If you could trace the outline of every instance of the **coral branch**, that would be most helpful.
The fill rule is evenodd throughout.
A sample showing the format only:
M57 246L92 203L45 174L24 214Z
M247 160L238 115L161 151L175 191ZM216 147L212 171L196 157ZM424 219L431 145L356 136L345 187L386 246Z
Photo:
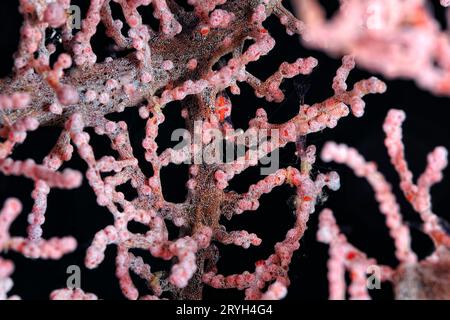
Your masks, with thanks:
M327 142L322 152L322 159L327 162L332 161L345 164L351 168L357 176L366 178L375 192L375 197L379 204L380 212L386 216L386 224L395 243L397 257L401 264L394 270L389 270L384 266L384 279L394 283L397 299L449 298L447 280L441 285L436 274L442 274L444 279L448 279L448 272L440 270L447 268L449 251L449 235L440 223L439 219L431 210L430 187L442 179L442 171L447 164L447 150L440 146L428 155L428 165L424 173L419 179L418 185L414 184L412 174L409 170L404 154L404 146L401 140L402 136L401 124L405 118L405 114L401 110L391 109L388 113L383 128L386 134L385 144L392 162L400 177L400 186L405 196L419 214L423 221L423 231L431 237L435 244L435 249L426 259L419 261L411 249L409 228L402 222L399 206L389 184L381 173L377 171L375 163L366 161L356 150L343 144L338 145L333 142ZM331 210L327 209L321 213L318 240L330 245L330 259L328 264L329 268L330 298L335 299L345 299L345 286L344 275L346 269L351 269L352 284L349 288L350 296L354 298L371 298L364 283L366 268L375 262L367 260L364 254L350 245L344 236L340 234Z

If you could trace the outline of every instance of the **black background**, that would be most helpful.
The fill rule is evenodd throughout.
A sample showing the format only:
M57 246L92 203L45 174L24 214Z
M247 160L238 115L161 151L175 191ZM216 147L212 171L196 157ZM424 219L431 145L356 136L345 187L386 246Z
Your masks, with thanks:
M432 242L420 231L420 220L398 191L398 176L390 164L383 142L382 124L389 108L405 109L408 118L403 126L407 160L416 177L425 169L427 155L435 146L442 145L449 148L449 98L435 97L419 88L410 80L387 81L388 91L384 94L365 97L367 108L363 118L348 117L341 120L336 128L307 136L307 144L315 144L319 150L326 141L344 142L356 148L369 160L376 161L380 170L392 184L413 237L412 247L421 258L433 252ZM97 205L94 195L85 180L81 188L69 191L53 189L49 196L43 237L72 235L78 239L78 250L58 261L29 260L15 253L2 254L14 261L17 267L13 277L15 284L11 294L18 294L25 299L46 299L51 291L65 286L67 265L78 265L82 267L82 288L105 299L121 299L122 295L115 274L115 246L108 247L105 261L96 270L87 270L83 266L85 252L96 232L113 222L111 213ZM343 231L352 243L382 264L396 265L393 245L370 187L366 181L358 178L347 168L333 163L324 165L319 159L314 169L314 173L335 170L340 174L342 186L338 192L328 192L326 207L332 208ZM257 233L263 240L262 246L245 250L241 248L219 246L222 255L217 267L222 274L229 274L254 269L254 262L265 258L272 252L275 243L282 240L294 221L292 202L293 189L282 187L262 197L260 208L255 212L248 212L224 223L229 230L244 230ZM283 61L292 62L299 57L314 56L320 63L310 76L296 78L305 87L310 86L303 99L309 104L321 101L332 94L331 82L340 61L320 52L308 50L301 45L297 37L289 37L276 19L272 16L265 24L277 41L275 49L269 55L250 65L249 71L263 79L272 74ZM326 276L327 246L316 242L317 214L325 205L319 205L310 220L309 227L291 264L291 283L287 299L325 299L327 295L327 280ZM271 121L279 123L286 121L298 112L298 99L293 92L293 81L289 80L282 84L288 98L280 105L269 103L255 97L248 85L241 84L242 95L232 97L233 105L232 120L235 126L245 129L258 107L265 107ZM0 3L0 77L8 76L12 67L12 55L17 46L21 21L17 1L9 0ZM25 210L11 228L12 235L26 236L26 217L32 206L31 191L34 183L26 178L0 176L0 202L9 197L18 197L23 203ZM28 136L26 142L15 150L13 159L33 158L39 163L53 146L60 132L60 128L40 128ZM163 170L163 190L167 201L182 202L186 194L187 166L171 165ZM136 108L131 108L123 113L110 115L109 120L127 120L134 150L145 172L149 173L140 144L144 135L144 121L139 118ZM165 108L166 122L161 126L158 141L161 150L174 144L169 140L172 130L183 126L179 103L173 103ZM449 169L445 169L445 180L432 189L433 208L438 215L449 221ZM231 181L229 189L244 192L259 179L259 167L246 171ZM243 297L243 293L236 290L216 290L205 288L205 299L235 299ZM96 157L114 153L105 138L97 136L90 130ZM102 61L108 53L102 26L93 40L94 50ZM281 152L281 167L298 166L294 145L289 145ZM390 299L392 295L389 284L383 284L381 289L371 293L375 299ZM156 270L166 268L168 264L152 259L147 252L138 252ZM430 8L445 28L444 10L438 6L438 1L432 1ZM349 84L372 75L364 70L356 69L350 73ZM86 166L77 155L64 166L85 171ZM158 21L151 17L151 8L141 8L145 22L155 25ZM327 1L330 15L336 7L338 1ZM130 187L122 189L129 198L134 194ZM88 1L74 1L85 10ZM149 293L136 280L141 294ZM130 231L140 231L136 225L130 225Z

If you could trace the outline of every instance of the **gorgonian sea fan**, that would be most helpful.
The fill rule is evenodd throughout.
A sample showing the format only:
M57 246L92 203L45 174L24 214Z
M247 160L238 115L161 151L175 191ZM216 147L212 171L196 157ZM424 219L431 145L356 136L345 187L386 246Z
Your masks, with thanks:
M0 214L0 252L15 251L30 259L59 259L77 249L77 240L71 236L46 239L43 235L48 196L55 189L76 189L86 180L94 193L98 206L106 208L113 217L112 222L94 235L85 255L85 266L92 270L103 263L108 245L116 245L115 271L123 295L129 299L201 299L205 285L215 288L244 290L246 299L280 299L285 297L290 283L289 268L307 227L307 223L326 189L337 190L341 186L337 172L316 173L316 146L306 144L305 136L335 126L351 113L361 118L365 110L364 96L386 92L386 84L375 77L357 81L349 90L347 79L356 62L389 77L405 76L417 80L418 84L434 93L448 95L449 46L447 37L438 27L422 1L343 0L339 13L331 22L325 19L320 5L314 0L295 2L300 21L278 0L187 0L187 4L172 0L91 0L84 13L73 0L19 0L19 8L23 21L11 75L0 81L1 142L0 147L0 170L3 175L26 177L34 182L26 237L15 236L9 229L22 210L19 199L7 199ZM405 116L400 110L390 110L384 125L388 153L401 181L401 190L423 221L423 230L434 242L434 252L420 260L412 250L408 226L404 223L390 186L373 163L367 163L354 149L330 142L322 151L322 159L346 164L371 183L395 245L395 254L400 263L396 268L381 265L350 244L339 230L330 209L325 209L320 215L318 239L330 245L329 279L330 299L346 298L345 272L350 271L349 297L358 299L369 298L366 275L368 268L375 266L381 270L381 280L393 282L396 298L449 298L449 235L431 208L430 187L442 179L442 172L447 164L447 150L440 146L429 154L426 170L415 184L404 156L400 125ZM285 100L284 80L313 73L319 62L311 56L281 63L273 74L262 80L250 71L249 65L268 55L276 45L267 22L273 16L289 35L299 35L311 46L344 55L331 84L332 96L310 105L299 101L299 111L287 121L273 124L264 108L258 108L245 130L235 129L230 118L235 105L229 95L239 96L243 85L251 87L256 97L278 104ZM227 231L223 221L258 209L261 197L284 185L293 189L295 219L282 240L276 243L270 255L256 261L252 270L230 275L221 274L217 265L220 258L217 244L239 246L245 249L263 242L257 234L242 230ZM298 163L268 172L245 192L239 193L228 188L232 179L260 163L290 144L295 144ZM58 140L40 164L32 159L18 160L13 152L37 129L46 126L61 127ZM186 129L182 134L185 144L160 151L157 139L165 120L165 111L176 101L180 102ZM164 196L161 172L165 167L189 163L186 199L179 203L171 202ZM125 121L110 120L110 115L122 113L131 108L146 122L145 135L138 148L145 152L146 169L140 162L132 145L133 133ZM13 262L0 257L0 299L6 299L12 286ZM51 299L97 299L96 295L71 287L52 291ZM100 29L109 40L108 57L100 62L93 47ZM171 262L170 269L161 272L137 254L136 249L150 254L152 258ZM100 157L92 141L94 135L108 138L112 151ZM240 151L234 158L222 161L221 147L224 141L236 145ZM85 173L62 167L74 157L80 157L86 164ZM135 275L150 288L150 294L143 294L135 285ZM158 26L146 24L145 12L152 12ZM129 229L130 222L144 227L146 232L135 232ZM131 197L119 188L130 184L136 195ZM171 226L176 226L176 237L169 232ZM429 39L424 45L416 35Z

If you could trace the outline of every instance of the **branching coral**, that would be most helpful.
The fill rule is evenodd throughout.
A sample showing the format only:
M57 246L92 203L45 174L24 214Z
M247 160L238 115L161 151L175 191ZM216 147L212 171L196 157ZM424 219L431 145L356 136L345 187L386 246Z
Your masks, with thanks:
M341 0L339 10L332 18L328 20L324 10L317 0L295 1L299 18L305 23L305 29L303 37L304 43L308 46L319 48L333 54L353 54L360 65L391 78L406 78L415 80L419 86L428 90L435 94L448 96L450 92L449 56L450 44L447 34L448 30L443 30L429 9L430 1L424 0ZM448 6L448 1L441 1L441 5Z
M324 161L334 161L345 164L351 168L357 176L366 178L375 192L375 197L379 205L380 212L385 215L387 226L394 241L396 250L396 257L401 263L395 270L383 265L382 280L394 282L397 298L402 299L449 299L449 251L450 237L440 224L439 219L432 211L430 191L431 186L442 180L442 171L447 165L447 150L442 147L438 147L428 155L428 164L424 172L417 180L417 184L413 184L413 176L409 169L404 156L401 125L405 118L404 112L393 109L388 112L383 128L386 134L385 144L392 162L400 177L400 185L405 197L420 216L423 223L423 231L434 241L435 251L420 263L410 246L411 240L409 229L402 220L399 206L389 184L377 169L375 163L366 161L356 150L343 144L338 145L333 142L329 142L322 151L322 157ZM360 251L347 242L346 237L340 233L330 209L324 209L320 216L320 228L317 235L318 240L330 245L329 277L331 299L345 299L345 269L350 271L352 283L349 288L349 296L356 299L369 298L366 282L366 275L369 267L377 265L375 259L369 259Z

